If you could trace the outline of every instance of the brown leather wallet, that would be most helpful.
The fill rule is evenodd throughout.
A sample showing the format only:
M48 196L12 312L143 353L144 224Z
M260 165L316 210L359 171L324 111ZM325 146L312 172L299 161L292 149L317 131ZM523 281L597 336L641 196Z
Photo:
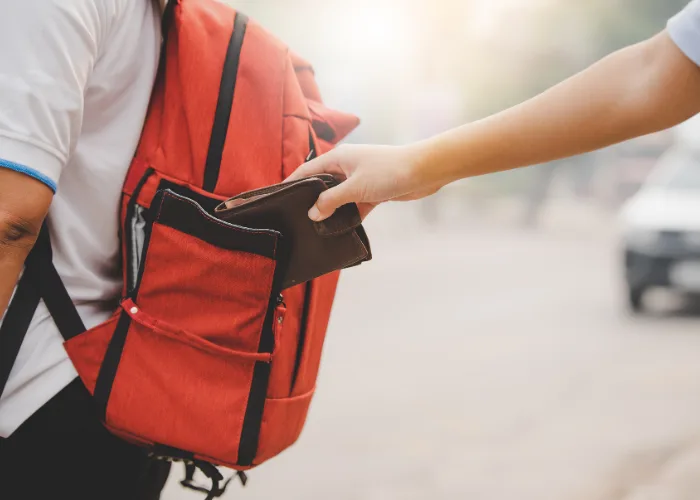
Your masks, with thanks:
M357 265L372 258L369 241L361 222L360 215L355 204L348 204L341 207L329 218L320 222L313 222L306 214L323 191L338 184L338 180L332 175L322 174L291 182L278 184L243 193L220 204L215 211L215 216L227 222L256 229L271 229L281 233L286 255L286 267L282 281L282 289L302 283L331 272Z

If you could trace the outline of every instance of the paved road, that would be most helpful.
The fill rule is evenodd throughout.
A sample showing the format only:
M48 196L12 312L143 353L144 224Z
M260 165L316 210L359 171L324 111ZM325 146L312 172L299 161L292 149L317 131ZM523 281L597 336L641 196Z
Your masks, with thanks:
M523 231L506 227L450 223L451 231L400 224L388 214L369 223L376 261L344 274L326 348L319 387L306 430L297 446L253 473L246 491L233 491L231 498L303 500L406 500L422 499L519 500L696 500L700 495L700 315L690 307L673 314L661 312L637 320L623 313L614 239L606 220L593 217L566 226L554 217L541 231ZM166 500L198 498L181 492L173 482L165 496Z

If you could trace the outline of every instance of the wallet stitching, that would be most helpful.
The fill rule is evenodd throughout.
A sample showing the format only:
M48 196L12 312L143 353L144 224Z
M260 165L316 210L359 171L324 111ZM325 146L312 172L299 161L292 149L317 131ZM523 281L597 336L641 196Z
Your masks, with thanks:
M340 265L340 269L341 269L365 260L369 253L366 248L357 234L353 232L352 234L354 242L359 244L359 246L362 251L363 255L359 257L354 257Z
M254 190L248 191L225 201L228 201L238 199L246 195L251 196L249 195L264 194L269 194L281 191L288 188L310 180L318 179L323 180L318 177L314 176L300 179L296 181L289 182L261 188Z
M324 176L315 176L307 177L294 181L279 184L245 192L228 199L223 202L224 206L229 201L241 199L247 199L257 195L261 195L259 196L274 194L281 191L286 190L301 183L313 180L320 180L328 189L329 187ZM232 210L238 207L234 207L227 210ZM312 185L310 182L307 184ZM257 199L253 203L258 201Z
M282 193L279 198L283 198L291 192L291 188L299 184L299 181L288 185L280 187L276 190L271 188L264 188L260 190L243 193L250 195L249 197L259 196L258 198L250 202L248 206L241 205L239 210L236 211L236 213L242 212L258 205L262 200L278 193ZM242 194L227 201L239 199L248 199L246 198L242 198ZM240 207L234 207L228 210L235 210ZM307 184L311 186L311 183Z
M329 232L320 233L322 232L317 229L317 233L322 237L329 237L341 234L346 234L354 229L361 224L361 219L358 223L354 215L353 220L348 227ZM242 207L237 211L235 207L229 210L236 210L235 214L240 214L254 208L257 208L264 198L259 198L255 200L247 207ZM297 184L293 183L280 195L280 200L295 193L290 188ZM298 189L308 189L314 187L314 183L309 183L305 185L301 185ZM269 196L276 193L274 191L270 193L264 193ZM323 179L317 177L313 179L317 179L323 182ZM318 222L314 222L314 224L319 224Z
M257 208L259 204L258 201L263 199L261 198L252 202L251 201L251 205L246 207L244 206L238 210L236 210L236 215L246 211L250 210L252 208ZM279 199L282 199L288 197L292 194L295 194L294 191L287 189L280 195ZM314 183L310 183L306 185L302 185L297 189L308 189L314 187ZM236 209L235 206L231 211Z
M245 200L256 197L261 198L287 189L306 179L302 179L299 181L292 182L285 185L274 185L245 192L226 200L222 203L224 206L230 201L242 199ZM226 208L220 212L223 212L234 209L238 207ZM255 199L252 203L259 200Z
M353 224L349 231L347 230L341 230L319 236L333 236L339 233L347 234L348 231L351 234L356 247L357 247L362 251L362 255L359 257L354 257L345 261L339 266L341 269L365 260L369 253L362 241L354 230L356 226ZM240 214L254 208L257 208L261 198L252 202L250 206L240 208L237 211L235 207L229 210L235 210L235 214ZM302 184L300 182L309 178L300 180L298 183L291 183L287 188L300 184L302 185L297 189L308 189L314 187L314 183ZM291 189L287 189L280 195L279 200L288 197L295 193ZM315 177L314 179L321 181L325 185L322 178ZM276 194L273 190L270 194Z
M355 229L357 226L361 224L361 219L359 223L355 220L353 220L349 227L344 228L329 232L325 232L324 234L320 234L320 236L335 236L339 234L345 234L350 231ZM357 219L356 218L353 214L353 219Z

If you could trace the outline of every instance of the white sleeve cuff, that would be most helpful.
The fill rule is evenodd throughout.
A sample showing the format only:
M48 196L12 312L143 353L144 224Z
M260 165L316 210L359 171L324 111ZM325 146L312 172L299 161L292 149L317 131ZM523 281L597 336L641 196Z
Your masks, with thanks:
M667 30L672 40L687 57L700 66L700 2L694 1L689 4L686 8L668 21Z
M21 140L15 139L0 135L0 168L5 168L19 172L32 177L44 183L55 192L63 165L63 163L58 157L42 148Z

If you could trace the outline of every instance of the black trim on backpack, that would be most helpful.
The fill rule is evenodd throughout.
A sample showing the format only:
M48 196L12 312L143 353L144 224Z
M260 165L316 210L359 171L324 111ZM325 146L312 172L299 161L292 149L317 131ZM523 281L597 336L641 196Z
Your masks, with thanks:
M318 138L326 141L332 143L336 140L336 133L330 125L325 122L318 120L313 120L312 123L313 128Z
M29 263L26 270L33 279L49 312L64 340L68 340L86 331L85 326L71 298L52 261L52 250L49 235L48 226L44 224L33 249L37 257Z
M305 284L304 300L300 324L298 343L292 375L290 389L290 396L296 384L306 341L306 334L308 326L308 319L313 288L313 281L312 281Z
M161 19L161 29L162 43L163 50L161 54L161 58L164 62L165 58L165 48L164 48L167 44L169 32L174 19L174 9L179 0L168 0L163 11Z
M40 301L40 295L38 290L30 280L29 275L25 272L18 284L12 301L7 310L0 328L0 397L6 385L20 349Z
M309 152L306 158L305 159L305 163L314 159L318 156L317 149L318 149L315 143L311 127L309 127Z
M180 195L191 199L197 203L206 211L212 215L215 211L216 207L220 205L222 201L221 199L209 197L195 191L186 186L181 185L166 179L161 179L156 190L169 190Z
M47 223L45 222L33 247L25 261L24 273L19 281L13 298L6 312L0 331L0 396L9 378L10 373L40 301L43 300L62 336L67 340L85 331L85 327L52 261L52 251Z
M272 283L271 292L266 317L264 322L258 349L258 353L273 353L275 344L274 329L275 312L278 305L278 299L281 294L282 288L282 282L289 260L288 250L283 239L279 239L276 257L277 261Z
M271 367L269 362L258 361L255 363L247 407L244 417L239 446L238 465L248 467L252 465L257 453L264 409ZM283 243L279 245L277 264L273 280L272 290L258 348L258 353L272 353L275 345L274 326L275 314L281 289L281 285L288 262L288 253L286 247Z
M154 201L159 213L155 222L172 228L184 233L195 237L212 245L223 249L240 251L259 255L272 259L277 259L277 245L276 241L281 235L274 230L252 229L228 223L214 218L195 202L184 196L166 190L159 193ZM232 230L240 228L236 236L232 238Z
M297 379L306 340L306 331L308 327L308 318L312 294L313 282L309 282L305 284L304 298L297 349L290 387L290 395L294 388ZM313 160L318 156L318 148L311 127L309 129L309 152L306 158L306 162Z
M134 258L128 253L134 251L133 244L133 238L132 223L135 213L138 197L143 187L148 179L154 172L153 167L148 167L134 189L128 203L126 208L124 230L124 244L127 253L126 264L127 293L132 291L136 288L139 278L140 270L134 269ZM150 224L147 224L146 231L148 231ZM144 250L146 247L146 242L144 242Z
M99 371L93 395L95 400L100 418L106 421L107 406L123 351L128 331L131 324L131 318L126 312L122 311L109 343ZM141 259L139 259L139 269L133 270L134 261L129 254L133 249L133 236L131 224L135 211L139 194L149 177L154 173L154 169L149 166L145 171L135 188L127 205L126 211L124 237L127 256L126 260L127 270L127 280L131 280L135 273L136 278L133 283L127 283L127 296L135 297L142 277L144 265L143 258L149 243L152 224L147 222L145 229L145 233ZM176 0L171 0L174 4Z
M239 444L238 465L248 467L252 465L257 452L267 390L271 368L269 363L258 361L255 364L248 402L243 422L242 430Z
M96 383L93 396L98 410L99 417L104 421L106 421L107 406L123 351L126 341L127 333L131 324L131 318L126 311L122 311L113 334L109 343L97 377Z
M229 43L224 63L217 104L205 167L203 182L203 189L210 192L214 192L218 180L223 152L227 134L234 96L241 51L248 20L246 15L236 12L233 30Z

